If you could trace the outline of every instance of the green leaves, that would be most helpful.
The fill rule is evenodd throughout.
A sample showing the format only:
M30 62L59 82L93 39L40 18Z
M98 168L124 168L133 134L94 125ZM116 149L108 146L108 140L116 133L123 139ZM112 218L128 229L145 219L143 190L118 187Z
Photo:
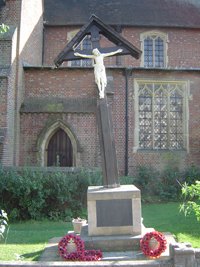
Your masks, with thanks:
M79 216L82 210L86 205L87 187L97 181L101 184L101 174L97 171L91 171L82 169L69 172L60 171L56 168L55 171L46 171L42 169L23 168L18 170L5 168L0 167L0 206L8 212L10 220L18 221L19 220L37 219L47 218L53 220L69 220L70 218Z
M8 31L9 30L9 26L6 25L2 23L1 25L0 23L0 34L2 34Z
M186 216L190 214L190 213L194 213L198 221L200 221L200 181L197 181L193 184L189 185L186 183L183 184L182 189L182 194L185 200L183 204L181 204L180 208L181 212L182 210Z

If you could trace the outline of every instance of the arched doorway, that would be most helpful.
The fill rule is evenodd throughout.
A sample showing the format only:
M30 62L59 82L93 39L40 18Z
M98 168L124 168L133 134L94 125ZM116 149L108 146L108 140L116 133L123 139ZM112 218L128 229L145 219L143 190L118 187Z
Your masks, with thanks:
M71 141L69 137L65 131L63 129L59 128L52 136L50 140L49 141L47 149L47 166L54 166L65 167L69 167L73 166L73 149Z

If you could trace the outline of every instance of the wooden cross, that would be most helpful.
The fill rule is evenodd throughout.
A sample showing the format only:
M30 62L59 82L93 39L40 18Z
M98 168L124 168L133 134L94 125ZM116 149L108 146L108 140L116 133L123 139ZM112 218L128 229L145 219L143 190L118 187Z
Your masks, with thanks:
M141 51L139 50L121 36L110 27L106 25L94 15L90 19L89 24L85 25L81 29L77 34L58 56L55 60L56 67L63 63L62 62L70 60L74 60L81 59L77 55L80 54L88 55L92 55L93 49L97 49L102 53L108 53L113 54L113 51L122 50L119 54L125 55L129 54L136 58L140 58ZM100 98L97 105L97 121L99 133L99 137L102 160L103 179L103 183L104 187L110 187L114 188L120 186L118 175L117 159L114 138L112 122L112 118L110 108L107 102L107 97L105 96ZM92 49L84 50L76 50L76 48L85 37L87 35L91 36ZM103 35L113 43L116 45L114 47L104 48L100 48L100 36ZM75 55L74 52L78 53Z

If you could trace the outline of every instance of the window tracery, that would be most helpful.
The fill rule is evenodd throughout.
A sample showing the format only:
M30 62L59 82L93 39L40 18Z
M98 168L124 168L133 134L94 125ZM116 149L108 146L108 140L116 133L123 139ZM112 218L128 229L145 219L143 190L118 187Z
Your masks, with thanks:
M169 149L174 150L186 149L187 143L186 137L187 127L187 87L185 82L148 82L142 81L137 83L137 111L138 119L137 117L138 125L138 147L141 149Z

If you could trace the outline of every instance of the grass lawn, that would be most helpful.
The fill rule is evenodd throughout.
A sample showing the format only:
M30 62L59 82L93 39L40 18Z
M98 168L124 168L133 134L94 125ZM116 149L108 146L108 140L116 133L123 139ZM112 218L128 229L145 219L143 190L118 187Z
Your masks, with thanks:
M194 248L200 248L200 223L196 220L195 216L191 216L185 217L184 214L179 212L179 203L166 203L164 204L157 204L143 205L142 213L143 215L143 222L146 227L152 227L159 231L164 232L171 232L175 237L178 242L187 242L191 243Z
M72 229L71 223L42 221L40 222L31 221L23 223L11 224L8 235L6 244L0 244L0 260L16 260L16 259L32 261L37 261L46 244L50 238L55 237L64 236L68 230ZM183 213L179 213L179 203L168 203L166 204L159 204L143 205L143 210L142 212L144 220L144 225L147 227L152 227L159 231L173 233L179 242L190 242L195 247L200 247L200 223L192 216L186 218Z
M71 223L63 222L39 221L29 221L27 222L18 223L14 224L11 224L9 230L6 244L0 244L0 260L16 260L37 261L43 250L48 240L54 237L60 237L66 235L69 230L72 230L72 226Z

